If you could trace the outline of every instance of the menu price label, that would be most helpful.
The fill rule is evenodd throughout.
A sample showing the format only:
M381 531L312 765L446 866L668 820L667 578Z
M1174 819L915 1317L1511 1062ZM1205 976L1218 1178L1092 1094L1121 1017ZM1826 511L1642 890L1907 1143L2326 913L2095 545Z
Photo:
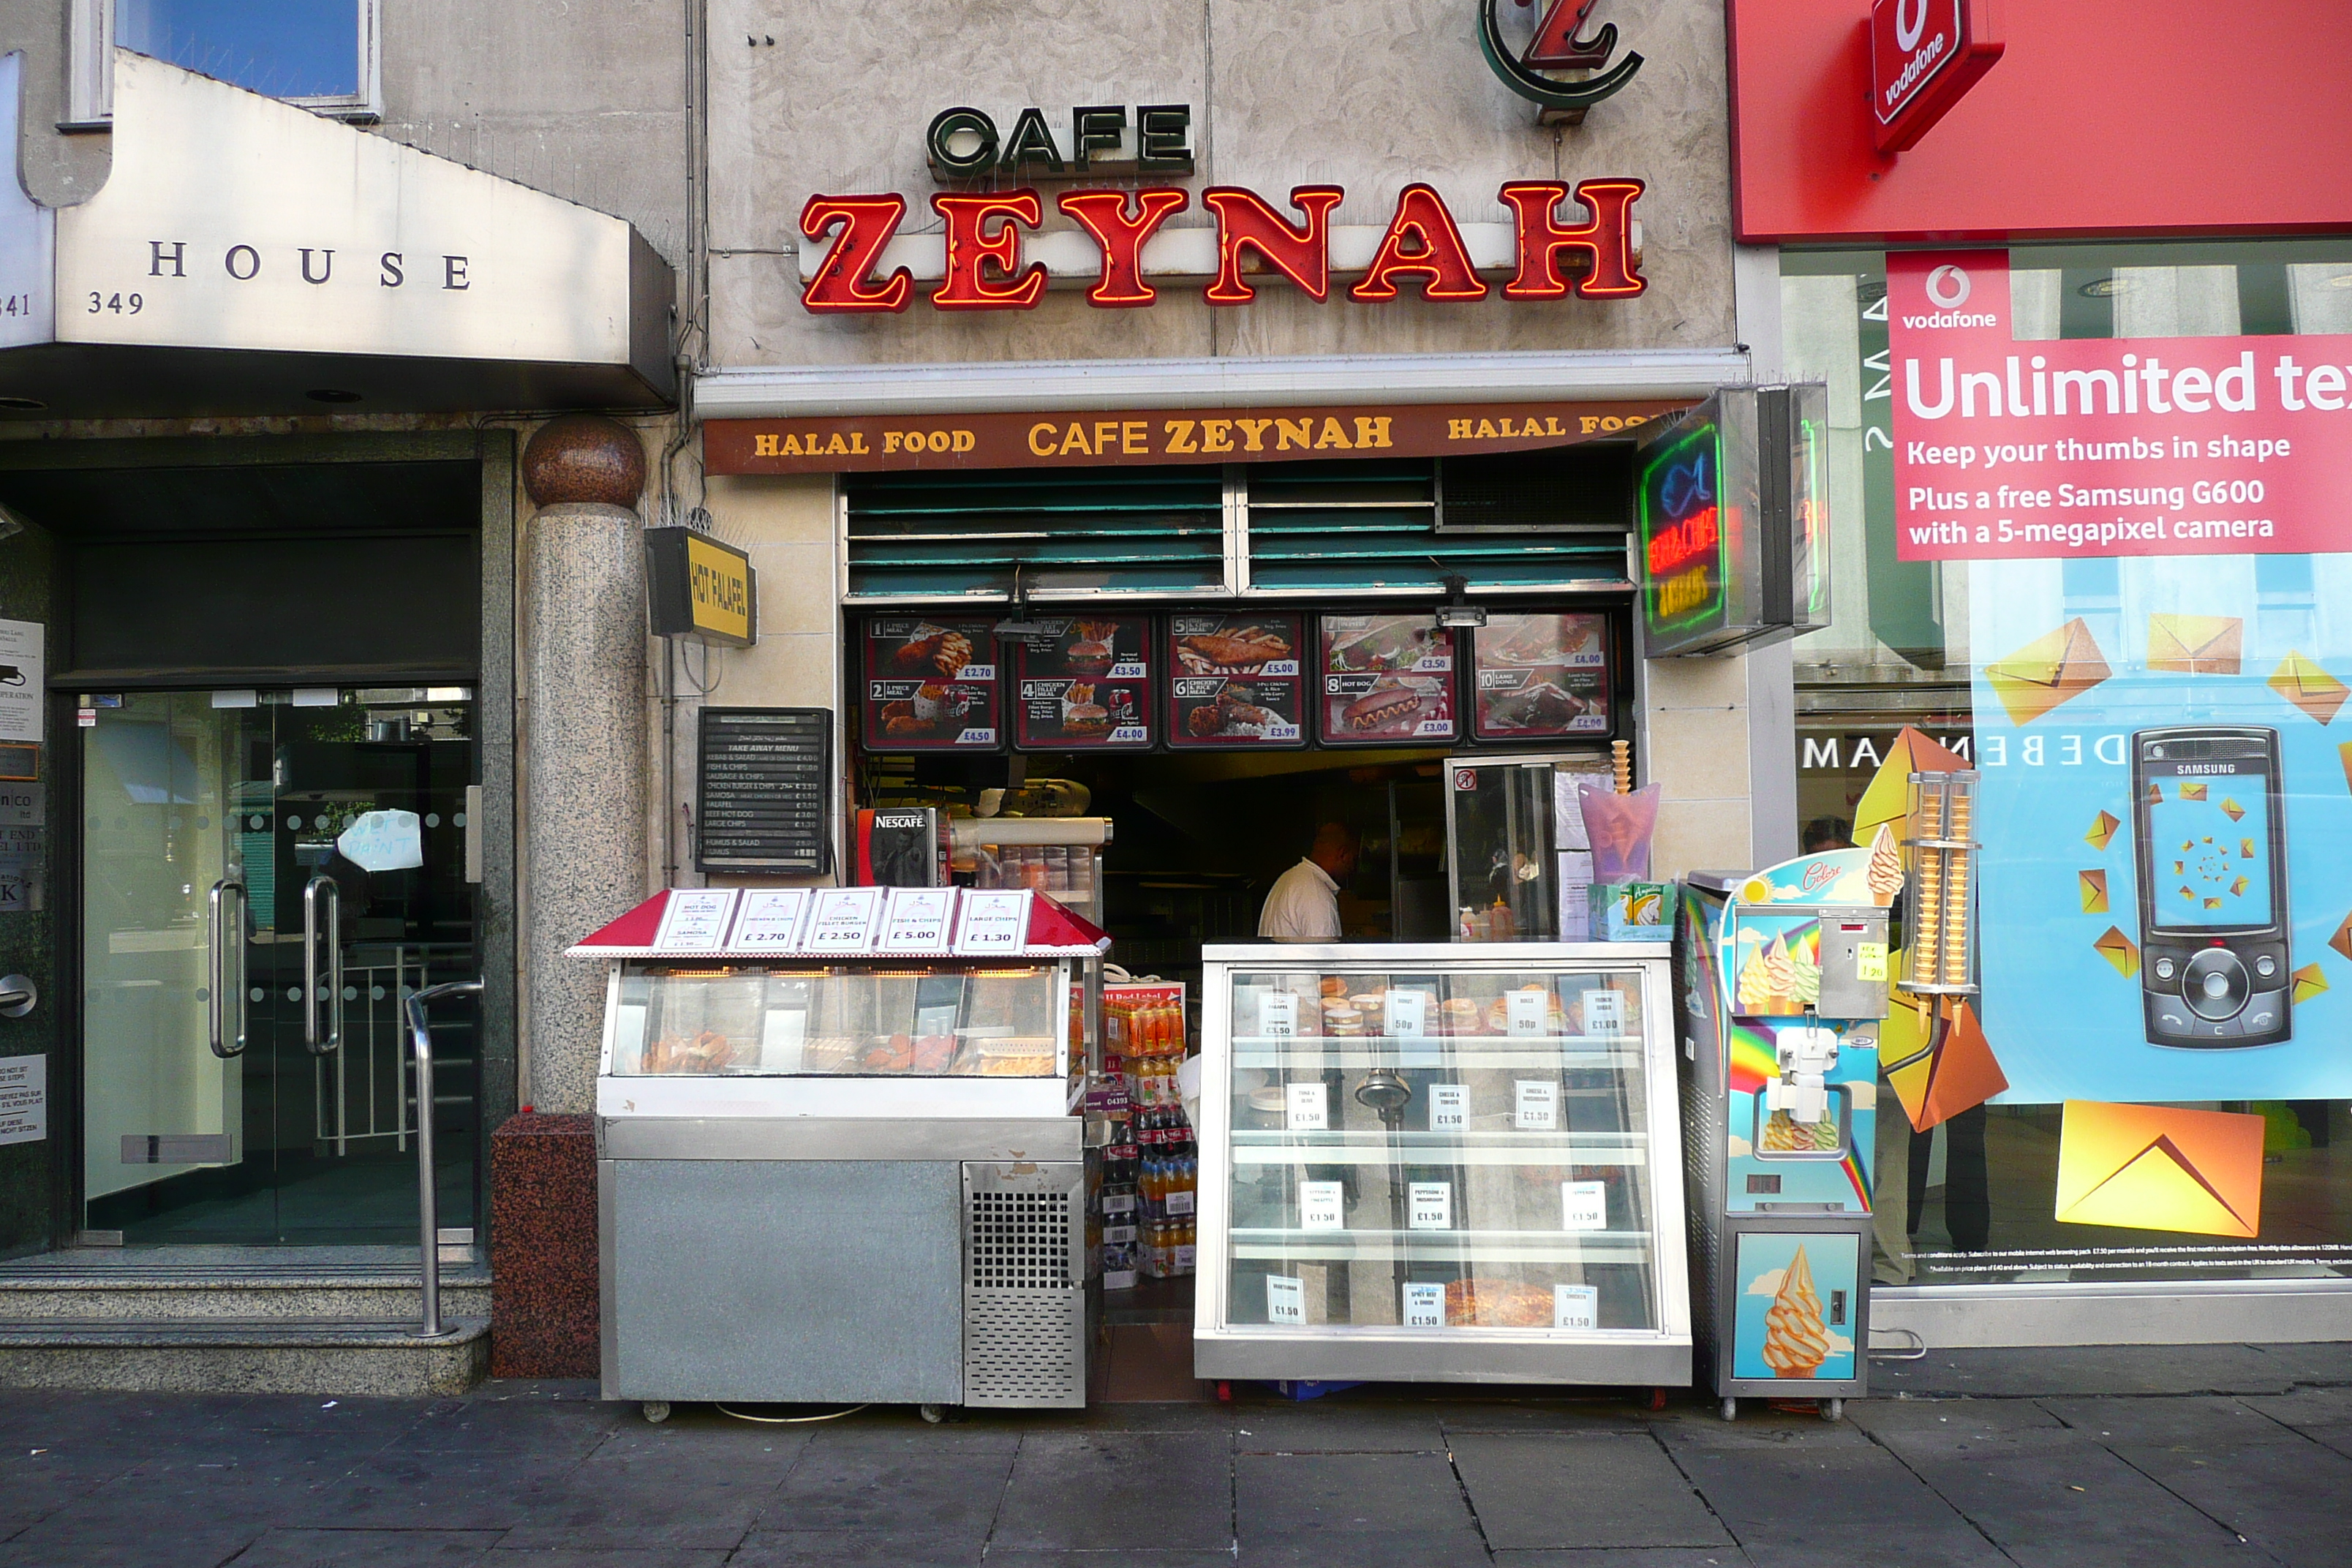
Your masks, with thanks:
M1459 731L1454 695L1454 633L1434 626L1426 615L1349 615L1319 616L1318 623L1318 726L1324 742L1334 745L1393 743L1399 740L1440 741L1454 739Z
M727 944L729 951L745 952L797 951L812 895L810 889L746 889L742 894L733 932Z
M1311 1181L1299 1184L1300 1229L1307 1231L1335 1231L1344 1228L1343 1207L1343 1184L1337 1181Z
M1592 1330L1598 1327L1598 1290L1595 1287L1559 1284L1554 1287L1555 1329Z
M1393 1040L1419 1040L1426 1036L1428 993L1413 990L1390 989L1384 993L1384 1032Z
M1542 1037L1547 1031L1549 994L1542 990L1521 989L1507 993L1507 1033L1513 1037Z
M1460 1131L1467 1127L1468 1086L1458 1084L1435 1084L1429 1087L1430 1130L1433 1131Z
M865 623L862 734L866 747L877 751L938 751L989 752L1002 750L1002 690L992 622L982 618L877 618Z
M1285 1086L1286 1130L1291 1131L1328 1131L1328 1086L1320 1081L1288 1083Z
M1262 1038L1288 1039L1297 1037L1297 996L1290 992L1275 991L1261 994L1258 999L1258 1033Z
M1433 1282L1406 1282L1402 1286L1403 1326L1410 1328L1439 1328L1444 1326L1444 1286Z
M1153 672L1150 663L1150 621L1137 616L1097 618L1034 618L1034 634L1015 644L1014 741L1022 749L1075 750L1145 749L1152 745Z
M737 889L670 889L653 944L656 951L706 952L723 951L737 898Z
M1584 994L1581 1005L1584 1032L1589 1035L1619 1035L1624 1027L1624 999L1621 993L1612 990L1594 990Z
M698 724L695 865L701 869L823 873L831 867L832 713L826 709L713 708L703 709Z
M1266 1280L1268 1322L1273 1324L1302 1325L1306 1322L1304 1283L1300 1278L1268 1275Z
M1032 903L1031 889L965 889L960 901L961 916L957 923L952 951L961 955L980 956L1018 952L1026 942Z
M1561 1183L1563 1207L1563 1229L1571 1232L1592 1232L1607 1230L1606 1183L1596 1180L1571 1180Z
M1558 1125L1559 1084L1549 1080L1518 1080L1515 1082L1516 1127L1525 1131L1555 1131Z
M1452 1228L1451 1209L1451 1184L1444 1182L1414 1182L1408 1184L1408 1209L1409 1229L1446 1230Z
M1474 733L1480 740L1512 740L1607 734L1612 728L1605 616L1595 615L1497 613L1474 637L1470 658Z
M1298 747L1306 742L1306 700L1301 653L1306 620L1297 615L1178 614L1169 616L1160 660L1170 674L1165 725L1171 744L1178 748L1241 750Z
M886 889L873 887L816 889L804 944L806 952L824 953L864 953L872 950Z
M887 952L930 952L946 949L958 890L951 888L898 887L888 890L877 951Z

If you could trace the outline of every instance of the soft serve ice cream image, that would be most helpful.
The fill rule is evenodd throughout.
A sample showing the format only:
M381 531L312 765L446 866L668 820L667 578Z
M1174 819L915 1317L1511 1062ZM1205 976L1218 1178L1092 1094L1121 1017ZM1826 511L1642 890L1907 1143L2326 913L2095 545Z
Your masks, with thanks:
M1784 1273L1765 1319L1766 1333L1760 1356L1778 1376L1791 1379L1813 1378L1832 1349L1808 1256L1801 1243Z

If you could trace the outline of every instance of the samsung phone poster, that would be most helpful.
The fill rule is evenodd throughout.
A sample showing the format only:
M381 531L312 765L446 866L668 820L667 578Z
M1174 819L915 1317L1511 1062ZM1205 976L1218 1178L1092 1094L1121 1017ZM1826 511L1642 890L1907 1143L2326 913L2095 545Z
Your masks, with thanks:
M2003 251L1890 257L1888 298L1898 534L1907 554L1963 562L1979 794L1982 1026L2010 1085L2003 1102L2314 1100L2352 1096L2352 554L2305 552L2315 543L2352 544L2339 479L2352 474L2352 428L2315 418L2307 365L2352 361L2352 338L2311 336L2044 339L2023 274L2015 302Z

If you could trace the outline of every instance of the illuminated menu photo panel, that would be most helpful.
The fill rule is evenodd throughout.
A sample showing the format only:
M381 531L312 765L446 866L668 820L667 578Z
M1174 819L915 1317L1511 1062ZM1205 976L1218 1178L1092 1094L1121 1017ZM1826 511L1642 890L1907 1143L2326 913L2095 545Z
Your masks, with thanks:
M951 751L985 753L1003 751L1003 687L992 621L982 618L904 616L870 618L863 626L862 737L866 749L877 752Z
M1827 625L1829 614L1825 385L1810 384L1724 388L1675 421L1660 421L1638 443L1637 519L1644 653L1649 657L1709 654L1745 645L1766 645Z
M1471 636L1471 711L1473 739L1492 742L1606 737L1612 730L1610 619L1604 614L1496 612Z
M1401 614L1325 614L1317 618L1318 654L1316 710L1318 739L1328 746L1444 744L1460 738L1456 704L1454 634L1436 626L1430 611Z
M1305 617L1296 614L1176 613L1164 619L1163 668L1168 670L1167 736L1171 747L1192 750L1294 749L1306 746L1308 728Z
M1031 616L1031 635L1006 644L1014 659L1016 685L1013 701L1014 744L1024 751L1149 750L1154 745L1155 684L1153 664L1153 620L1145 616Z

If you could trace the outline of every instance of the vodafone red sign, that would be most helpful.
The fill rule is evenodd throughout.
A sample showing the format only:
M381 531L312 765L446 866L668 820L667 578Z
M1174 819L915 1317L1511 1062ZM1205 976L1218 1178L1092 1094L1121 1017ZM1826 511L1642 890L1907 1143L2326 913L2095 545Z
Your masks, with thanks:
M2004 47L1993 25L1991 0L1874 0L1869 26L1873 112L1876 146L1883 152L1900 152L1914 146L2000 58Z

